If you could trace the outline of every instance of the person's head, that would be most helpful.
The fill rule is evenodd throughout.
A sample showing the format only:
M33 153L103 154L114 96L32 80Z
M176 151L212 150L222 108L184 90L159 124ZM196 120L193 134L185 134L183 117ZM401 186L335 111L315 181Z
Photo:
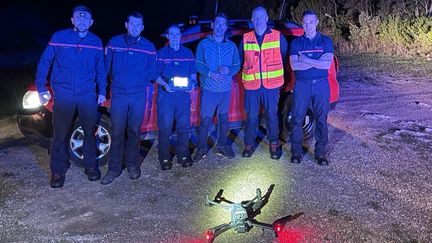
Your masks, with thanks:
M216 15L211 25L213 30L213 35L216 37L224 37L225 35L225 33L228 27L228 20L227 16L223 13L220 13Z
M303 27L304 31L307 36L314 36L317 30L317 27L319 22L317 14L313 11L312 10L308 10L303 13L302 18Z
M267 25L268 17L266 9L262 7L257 7L252 11L252 15L251 20L253 24L254 28L256 32L262 34L267 29Z
M92 11L87 7L82 5L81 5L74 7L72 10L72 14L71 21L74 27L75 31L77 31L81 33L86 33L89 29L90 27L93 23L92 15Z
M144 29L144 18L142 14L138 12L131 12L127 17L125 22L125 26L127 30L128 35L132 37L139 37L141 33Z
M169 41L169 44L174 50L178 50L180 45L180 40L182 36L182 34L180 28L176 25L172 25L167 29L166 36Z

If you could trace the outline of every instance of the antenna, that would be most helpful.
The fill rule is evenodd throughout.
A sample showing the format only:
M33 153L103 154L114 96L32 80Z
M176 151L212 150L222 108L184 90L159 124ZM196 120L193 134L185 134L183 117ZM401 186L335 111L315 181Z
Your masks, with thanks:
M282 19L283 15L282 17L284 10L285 12L286 6L285 7L286 0L283 0L282 3L281 7L280 8L279 17L278 15L278 20L282 20Z
M215 11L214 15L216 16L218 13L218 4L219 0L216 0L215 3Z

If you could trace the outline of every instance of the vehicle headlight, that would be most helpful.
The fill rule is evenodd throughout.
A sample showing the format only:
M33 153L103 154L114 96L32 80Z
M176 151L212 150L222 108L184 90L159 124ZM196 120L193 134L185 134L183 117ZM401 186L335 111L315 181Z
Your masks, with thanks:
M22 100L23 108L26 109L34 109L39 107L42 105L40 101L39 96L37 91L27 91L23 97L23 102Z

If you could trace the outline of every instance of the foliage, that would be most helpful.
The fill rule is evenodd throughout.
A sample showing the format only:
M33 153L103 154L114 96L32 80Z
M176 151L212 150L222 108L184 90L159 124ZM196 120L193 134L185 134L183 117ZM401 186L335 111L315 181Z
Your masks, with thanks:
M301 23L301 17L303 12L310 9L316 11L320 20L319 30L325 34L330 35L333 39L335 47L338 52L369 52L406 55L420 55L432 58L432 0L286 0L289 6L283 16L291 16L294 21ZM219 10L227 13L230 18L250 18L252 9L260 5L266 8L271 19L277 19L283 0L219 0ZM217 0L206 0L206 14L209 18L214 15L214 7Z
M432 0L376 0L300 0L291 6L291 12L294 19L300 20L302 12L308 9L314 10L318 13L320 20L320 30L332 36L335 44L336 49L340 52L356 51L406 55L418 55L432 57Z
M349 38L351 42L354 49L358 51L364 51L369 52L377 50L377 35L380 22L379 17L375 17L369 16L362 12L359 16L359 25L350 24L349 28L350 30L350 34Z

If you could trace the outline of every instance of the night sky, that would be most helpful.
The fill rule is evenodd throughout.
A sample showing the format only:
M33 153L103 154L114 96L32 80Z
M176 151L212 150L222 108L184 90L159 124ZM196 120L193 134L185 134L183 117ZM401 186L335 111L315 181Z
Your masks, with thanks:
M105 43L113 36L125 32L124 24L125 16L130 12L134 10L138 11L144 14L145 20L145 28L143 35L150 38L156 36L165 30L170 24L182 22L192 15L202 15L204 8L204 0L144 0L140 1L124 0L114 2L108 1L74 1L70 0L56 1L46 1L2 0L0 3L0 22L2 30L2 34L0 40L0 52L6 52L39 49L44 48L53 32L66 28L71 27L70 16L71 18L71 9L78 4L86 5L92 9L94 21L91 31L100 36Z

